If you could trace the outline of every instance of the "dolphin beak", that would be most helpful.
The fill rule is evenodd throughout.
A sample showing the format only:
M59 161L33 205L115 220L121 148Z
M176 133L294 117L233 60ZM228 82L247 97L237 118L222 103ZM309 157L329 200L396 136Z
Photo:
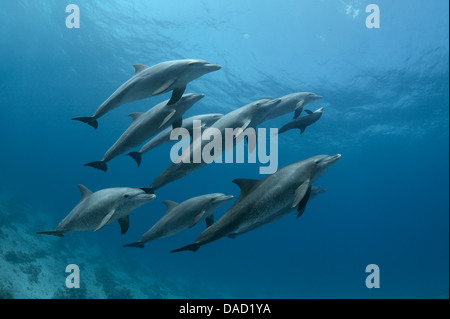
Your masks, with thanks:
M334 163L340 159L341 158L341 154L337 154L333 156L332 156L330 160L329 161L330 163Z
M212 71L216 71L221 69L222 67L220 65L214 64L205 64L205 68L206 67Z
M202 99L202 98L206 95L202 93L200 94L196 94L192 96L192 99L196 100L194 101L196 102Z
M323 112L323 107L320 108L313 113L317 113L315 112L319 113L317 112Z
M322 99L323 97L324 96L316 95L313 97L316 99Z
M223 202L229 201L230 200L234 198L234 196L232 195L224 195L220 197L217 199Z
M148 202L153 201L156 197L156 195L151 193L141 193L137 195L136 194L135 199L144 201Z

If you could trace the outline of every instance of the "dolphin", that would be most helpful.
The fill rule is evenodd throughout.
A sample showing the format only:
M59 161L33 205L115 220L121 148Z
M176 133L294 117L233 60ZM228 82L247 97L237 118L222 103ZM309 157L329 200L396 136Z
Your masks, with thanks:
M210 126L220 131L222 140L222 149L220 154L215 154L216 156L221 156L227 149L224 141L225 137L225 128L233 129L240 128L244 131L248 127L254 127L262 122L265 116L270 109L278 104L280 101L279 99L263 98L248 104L228 113ZM180 161L177 163L172 163L160 174L154 180L150 187L153 191L169 183L179 179L200 168L208 164L201 159L200 163L196 163L192 160L194 154L202 152L203 148L209 141L202 140L200 143L191 142L190 152L185 154L180 155ZM189 156L191 160L187 163L186 156ZM235 140L239 140L239 136L236 136Z
M122 234L126 233L129 227L129 213L144 204L153 200L157 197L149 192L148 188L137 188L121 187L102 189L94 193L84 186L80 184L78 187L81 193L81 200L63 220L58 225L53 231L48 231L38 232L38 234L52 235L64 238L64 234L76 231L84 231L93 230L98 231L106 225L118 220L120 225Z
M140 150L136 152L132 152L127 154L127 155L132 157L136 162L139 168L142 155L143 154L159 146L172 142L170 136L172 129L169 127L164 130L157 135L152 139L142 146ZM210 114L205 114L193 116L189 118L184 119L182 123L182 127L188 130L192 137L193 125L193 120L200 120L202 124L202 128L208 127L211 125L223 116L223 114L217 113L212 113Z
M281 218L287 215L296 209L295 208L288 207L268 215L267 214L266 218L258 220L254 223L238 229L234 232L227 237L234 238L239 235L260 227L264 225L272 223ZM308 202L312 199L327 191L324 189L320 188L316 186L312 186L310 196ZM297 212L297 218L301 216L303 212Z
M124 247L135 247L144 248L145 243L151 241L170 236L193 226L202 220L205 219L208 228L214 222L213 213L219 206L232 199L232 195L228 196L220 193L213 193L191 198L179 204L175 202L167 200L163 202L167 206L167 211L155 225L142 235L139 241L137 242L124 245Z
M107 172L107 162L134 147L138 146L151 137L172 124L174 128L182 126L182 115L198 101L204 97L204 94L194 94L190 93L182 96L180 100L174 104L168 105L167 100L151 108L146 113L132 113L128 115L134 120L126 131L120 137L109 149L104 155L102 161L96 161L85 164L84 166L90 166Z
M289 122L283 126L282 126L278 132L278 134L280 134L292 129L300 129L300 134L301 134L305 131L306 127L310 126L321 118L323 111L323 107L313 112L309 110L305 110L308 114L308 115L300 117L296 119Z
M322 98L322 96L316 94L311 92L295 92L297 93L292 93L284 96L280 98L281 102L275 107L270 111L270 113L266 116L265 121L267 121L275 118L289 113L294 112L294 119L298 118L302 111L304 107L309 103Z
M241 190L240 196L220 219L201 233L194 243L172 251L177 252L186 250L197 251L201 246L209 243L228 235L236 233L241 229L249 228L259 222L270 218L275 213L297 207L297 212L301 214L305 209L311 194L311 185L316 182L318 178L324 174L328 168L340 158L340 153L333 156L325 155L319 155L291 164L280 169L276 172L260 180L246 179L239 179L232 181L239 186Z
M221 65L215 65L203 60L193 59L186 59L182 60L176 60L163 62L150 67L142 64L134 64L135 74L126 82L122 85L105 101L100 106L92 116L88 117L77 117L72 120L77 120L88 124L96 129L98 125L97 119L114 109L124 104L168 92L172 90L172 95L168 103L169 105L174 104L182 97L188 83L208 73L221 69Z

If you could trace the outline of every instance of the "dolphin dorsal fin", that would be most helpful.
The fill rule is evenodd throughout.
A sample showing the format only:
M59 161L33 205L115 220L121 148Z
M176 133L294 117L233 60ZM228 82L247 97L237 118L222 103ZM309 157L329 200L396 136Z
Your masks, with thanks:
M179 203L173 201L167 200L163 201L163 202L166 206L167 207L167 211L168 211L179 205Z
M148 68L149 68L148 66L141 64L135 64L133 65L135 69L135 75L139 73Z
M234 183L240 187L241 193L240 195L243 195L249 193L252 188L259 182L259 180L251 179L236 179L232 181Z
M77 185L80 190L81 194L81 200L85 199L88 196L92 194L92 190L91 192L88 188L81 184Z
M140 112L132 112L134 113L129 113L131 114L127 115L131 117L134 122L136 120L144 113Z

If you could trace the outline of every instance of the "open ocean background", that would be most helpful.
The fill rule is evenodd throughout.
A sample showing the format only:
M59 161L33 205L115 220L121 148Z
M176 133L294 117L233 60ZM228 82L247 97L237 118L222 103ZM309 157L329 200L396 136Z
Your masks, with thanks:
M381 29L365 28L367 1L349 0L334 1L262 0L198 1L192 0L72 1L80 7L81 29L65 28L67 1L1 0L0 5L0 147L0 297L6 298L449 298L449 32L448 1L375 1L381 12ZM230 181L237 178L259 178L259 164L212 164L156 191L157 199L131 213L129 232L121 236L117 222L97 232L76 232L61 238L36 235L37 231L53 229L80 200L77 184L83 184L93 191L116 186L145 187L170 164L169 144L146 153L139 170L132 159L123 155L110 162L107 174L82 165L100 158L130 124L128 113L146 110L171 96L167 94L124 105L100 119L97 131L70 118L91 114L118 87L133 75L133 63L152 65L172 59L202 58L223 68L189 83L186 93L205 93L205 97L187 112L186 116L214 112L225 113L264 96L279 97L293 92L310 91L325 97L308 105L306 109L324 108L324 116L301 136L293 130L279 136L279 167L316 155L342 153L342 158L315 183L328 191L313 200L300 220L291 215L234 239L224 238L202 247L199 251L170 254L170 250L192 243L204 228L204 222L171 237L146 244L145 250L121 247L136 240L166 212L162 200L183 201L191 197L213 192L238 195L240 189ZM82 289L65 289L65 266L74 263L80 266ZM366 289L366 265L374 263L380 267L380 289ZM260 126L279 128L293 117L291 113ZM216 220L232 205L231 200L216 211Z

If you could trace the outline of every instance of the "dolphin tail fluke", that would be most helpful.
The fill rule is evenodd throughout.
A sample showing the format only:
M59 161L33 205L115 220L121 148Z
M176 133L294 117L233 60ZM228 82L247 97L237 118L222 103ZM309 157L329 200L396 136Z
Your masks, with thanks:
M154 189L150 187L142 187L144 188L139 188L144 191L146 192L144 193L150 194L154 194Z
M87 124L91 126L95 129L99 128L98 127L98 123L95 117L76 117L71 119L74 120L80 121Z
M185 251L189 250L195 252L200 248L200 245L195 243L193 244L192 244L182 247L178 249L172 250L171 253L179 252L181 251Z
M84 164L84 166L88 166L93 167L97 169L101 170L105 172L107 171L107 164L103 161L95 161L93 162L89 162L91 163Z
M139 241L140 242L135 242L128 244L127 244L122 247L129 247L144 248L145 244L144 243Z
M131 152L127 154L125 154L133 158L136 162L138 167L140 167L142 156L140 152Z
M59 237L64 237L64 234L62 232L58 231L45 231L41 232L37 232L37 234L50 235L51 235Z

